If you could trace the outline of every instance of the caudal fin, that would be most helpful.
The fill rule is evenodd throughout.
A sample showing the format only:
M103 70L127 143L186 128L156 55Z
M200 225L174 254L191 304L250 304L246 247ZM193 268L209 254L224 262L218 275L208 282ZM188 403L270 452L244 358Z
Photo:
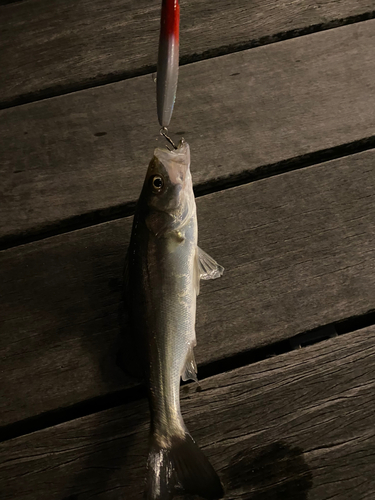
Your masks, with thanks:
M147 500L170 500L181 488L186 493L198 495L208 500L217 500L223 497L224 493L219 477L206 457L196 444L190 435L187 432L184 437L174 437L169 448L162 448L155 443L152 444L148 461L149 474L147 487L145 496Z

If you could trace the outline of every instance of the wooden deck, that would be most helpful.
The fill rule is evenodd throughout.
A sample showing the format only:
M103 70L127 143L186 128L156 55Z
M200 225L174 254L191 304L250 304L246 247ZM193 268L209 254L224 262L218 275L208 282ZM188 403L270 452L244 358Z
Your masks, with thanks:
M375 1L365 0L270 2L181 0L181 66L176 106L170 129L173 138L184 137L191 146L193 177L197 199L200 245L226 268L222 279L202 284L197 306L197 358L201 390L194 383L182 386L182 410L189 430L213 463L224 484L227 500L373 500L375 495ZM154 81L159 25L160 0L0 1L0 348L1 370L0 413L0 500L135 500L143 498L149 419L144 389L126 375L116 363L122 271L135 205L154 146L164 142L158 135Z

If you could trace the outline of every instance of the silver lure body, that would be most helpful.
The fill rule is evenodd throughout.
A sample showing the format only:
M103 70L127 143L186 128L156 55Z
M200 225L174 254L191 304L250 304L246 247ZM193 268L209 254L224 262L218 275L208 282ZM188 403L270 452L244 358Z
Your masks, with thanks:
M180 12L178 0L163 0L162 5L160 35L157 68L157 111L159 123L163 127L168 127L172 116L176 95L178 79L179 65L179 26Z

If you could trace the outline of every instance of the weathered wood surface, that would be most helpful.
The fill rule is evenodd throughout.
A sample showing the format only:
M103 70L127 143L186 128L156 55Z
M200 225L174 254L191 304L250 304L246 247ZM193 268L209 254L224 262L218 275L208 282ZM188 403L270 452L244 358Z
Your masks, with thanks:
M375 89L375 20L372 20L181 67L179 91L172 129L183 134L191 146L194 178L197 185L207 184L252 171L291 158L375 135L375 116L373 112ZM139 193L144 173L157 139L152 140L158 130L154 102L154 83L149 75L40 102L0 111L1 142L0 147L1 204L0 235L4 238L29 232L36 233L65 221L93 213L118 213L119 207L133 203Z
M182 411L189 430L211 460L224 482L227 499L298 500L327 500L332 498L364 500L375 497L375 438L374 429L375 381L373 376L375 368L375 326L213 377L202 381L202 392L197 392L195 383L183 388ZM147 403L143 400L72 421L0 444L0 469L3 499L34 500L36 491L38 500L85 499L142 499L147 449L148 419Z
M0 103L4 105L16 102L19 97L33 98L47 92L56 93L136 74L156 65L158 35L160 15L160 0L137 1L131 0L110 0L106 2L81 0L57 1L31 0L0 5L0 65L3 76L0 80ZM226 0L216 1L212 7L203 0L186 0L181 5L181 54L183 58L209 53L219 47L255 43L265 37L272 39L276 35L291 31L305 30L313 25L328 26L335 21L370 13L375 10L374 0L362 0L355 2L346 0L323 2L316 0L299 0L291 2L254 1L240 0L234 3Z
M219 280L203 284L198 303L196 359L200 365L292 336L299 333L375 309L375 280L374 267L375 245L375 151L370 151L208 195L197 200L201 246L227 269ZM0 356L2 363L2 389L0 393L1 423L5 424L129 386L129 381L114 364L114 344L118 330L119 280L121 276L126 246L130 234L131 222L130 218L104 224L0 252L1 313L2 325Z

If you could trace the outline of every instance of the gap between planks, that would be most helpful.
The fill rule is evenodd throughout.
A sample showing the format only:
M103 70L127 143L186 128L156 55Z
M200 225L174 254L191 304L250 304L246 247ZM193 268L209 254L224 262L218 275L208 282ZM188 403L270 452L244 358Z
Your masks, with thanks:
M177 136L183 135L191 147L193 179L196 185L204 187L228 178L246 179L265 165L276 165L320 151L326 151L344 144L358 146L375 136L375 123L371 106L374 90L374 20L201 62L181 68L180 95L174 114L174 129ZM40 233L67 221L79 227L84 219L88 223L100 213L111 219L119 215L116 211L129 208L139 194L147 165L154 147L165 142L155 134L158 129L151 119L155 114L154 103L142 97L154 93L152 79L141 77L98 89L93 89L0 112L3 140L0 146L0 174L2 180L0 236L6 238Z
M263 165L253 170L221 177L207 182L194 185L194 193L196 198L228 189L286 173L296 170L300 170L329 161L346 157L355 154L375 149L375 135L360 140L285 160L273 164ZM9 249L59 235L120 219L134 215L135 201L87 213L68 219L62 220L57 224L46 225L43 229L36 231L27 231L21 235L15 235L0 237L0 251Z
M297 333L367 312L374 308L374 276L373 272L374 236L374 150L341 159L216 193L197 199L201 246L223 265L226 271L220 280L205 283L198 301L196 360L202 365L289 338ZM124 389L129 386L129 381L115 364L114 344L119 332L118 309L121 292L120 282L127 242L131 231L131 218L126 218L1 252L0 279L3 293L1 313L3 324L0 351L3 362L4 383L0 398L1 416L3 425ZM35 390L39 397L30 399L30 394Z
M295 346L298 342L303 349L313 344L320 343L332 338L332 332L338 336L346 335L371 326L375 326L375 310L366 314L349 318L333 324L329 324L309 332L301 333L291 338L280 341L264 347L258 348L199 366L199 382L211 377L251 365L295 350ZM10 440L70 421L123 405L125 400L128 404L139 400L147 396L145 386L136 384L135 386L89 400L84 401L66 408L58 408L50 412L0 427L0 442ZM192 382L181 382L181 386L192 384ZM303 342L304 337L308 340Z
M212 377L202 382L202 391L198 392L195 384L185 385L181 392L182 411L187 427L212 462L224 483L227 500L250 498L266 500L289 499L330 500L334 495L344 500L363 499L375 492L374 469L374 376L375 356L374 343L375 327L370 327L348 335ZM137 401L0 444L0 475L3 479L3 499L33 500L36 490L40 500L56 500L78 498L86 500L94 496L102 500L135 499L141 498L146 465L149 420L146 401Z
M154 1L145 6L131 1L120 4L115 0L108 2L106 9L101 9L95 1L88 4L84 2L66 2L63 8L52 1L48 7L42 2L15 2L4 0L3 5L3 73L7 75L2 88L0 82L0 109L7 108L124 80L156 71L156 52L159 24L159 1ZM199 61L256 47L373 19L375 12L368 3L362 0L356 4L344 0L331 4L303 0L278 6L272 2L251 3L241 0L235 6L230 2L222 2L212 11L199 0L184 3L181 15L181 66ZM19 53L14 55L13 46L20 47ZM34 66L30 72L29 60L34 61ZM30 77L25 81L24 74L27 69ZM32 20L26 25L22 22L23 18ZM82 24L81 18L86 18L86 23Z

